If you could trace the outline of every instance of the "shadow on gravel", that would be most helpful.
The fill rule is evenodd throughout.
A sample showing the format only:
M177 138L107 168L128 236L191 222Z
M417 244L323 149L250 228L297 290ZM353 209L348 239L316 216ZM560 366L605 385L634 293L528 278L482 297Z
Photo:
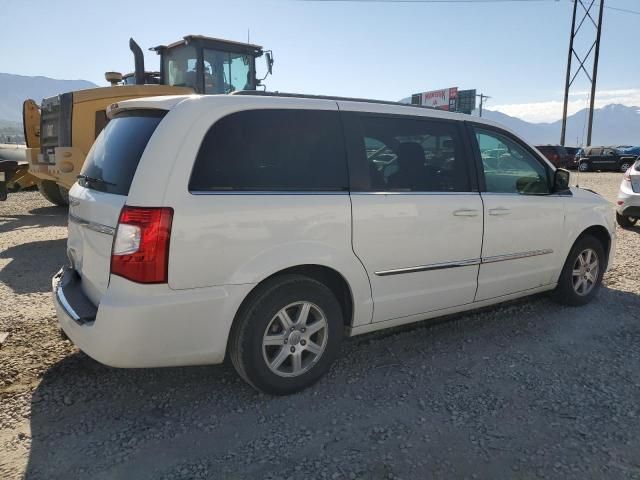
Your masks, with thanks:
M67 226L68 207L50 206L52 207L41 207L30 210L29 215L14 215L0 214L0 233L8 232L20 229L27 229L54 226Z
M623 230L638 233L640 233L640 225L636 225L632 227L623 228Z
M12 260L5 267L0 270L0 281L10 287L14 292L20 294L51 291L51 278L66 261L66 239L58 239L32 242L17 245L0 252L0 258Z
M640 385L640 298L636 295L603 288L597 300L582 308L560 307L543 296L451 318L445 323L419 324L347 340L330 374L300 394L277 398L258 394L240 380L230 366L122 370L104 367L81 353L69 356L48 370L33 395L31 407L31 447L26 479L85 478L97 479L286 478L514 478L629 478L639 475L640 419L637 402Z

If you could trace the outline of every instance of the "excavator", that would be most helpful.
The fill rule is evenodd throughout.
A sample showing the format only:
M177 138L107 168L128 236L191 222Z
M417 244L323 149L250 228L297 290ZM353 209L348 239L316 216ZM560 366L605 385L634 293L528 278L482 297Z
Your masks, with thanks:
M93 142L108 122L106 110L109 105L126 99L153 96L189 94L228 94L236 91L257 89L272 71L273 53L257 45L197 35L188 35L170 45L160 45L150 49L160 55L160 72L145 71L142 48L131 38L129 44L134 57L135 71L124 76L118 72L105 72L105 78L112 86L69 92L43 99L40 105L30 98L23 103L23 122L26 145L26 162L8 161L0 162L0 200L6 200L8 190L15 190L26 184L36 184L41 194L54 205L68 206L68 191L76 180ZM268 71L263 79L256 76L256 59L265 55Z

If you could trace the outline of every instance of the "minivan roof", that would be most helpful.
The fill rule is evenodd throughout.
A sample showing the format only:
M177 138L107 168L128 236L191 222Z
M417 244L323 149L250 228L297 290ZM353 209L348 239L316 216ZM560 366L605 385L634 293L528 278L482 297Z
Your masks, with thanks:
M278 99L278 103L289 100L293 103L297 100L303 99L320 100L331 100L343 103L355 103L360 105L359 111L364 105L371 105L373 111L378 112L386 106L395 113L414 114L427 117L466 121L494 126L513 133L510 129L496 122L483 118L461 113L454 113L427 107L389 101L369 99L276 92L246 91L239 91L229 95L225 94L217 95L200 95L196 94L153 97L148 97L128 100L112 104L107 111L109 118L122 111L136 109L153 109L170 110L185 100L192 99L202 103L202 109L209 109L223 97L227 99L237 97L239 102L246 103L248 97L260 98L260 102L268 102L272 99Z

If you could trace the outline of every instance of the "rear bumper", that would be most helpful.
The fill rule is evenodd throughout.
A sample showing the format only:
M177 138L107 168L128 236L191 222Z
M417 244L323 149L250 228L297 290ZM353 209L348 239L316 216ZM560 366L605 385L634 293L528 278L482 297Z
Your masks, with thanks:
M627 186L623 184L618 194L616 205L616 210L619 215L626 216L633 216L640 217L640 193L635 193Z
M73 283L65 278L76 273L69 269L64 269L55 276L52 282L55 306L60 327L72 342L85 353L101 363L115 367L129 368L192 365L221 363L224 359L229 331L239 305L251 289L253 285L240 285L213 287L185 290L172 290L166 285L138 285L118 277L112 277L110 285L95 312L95 318L83 318L80 304L88 299L70 295L71 287L65 286Z

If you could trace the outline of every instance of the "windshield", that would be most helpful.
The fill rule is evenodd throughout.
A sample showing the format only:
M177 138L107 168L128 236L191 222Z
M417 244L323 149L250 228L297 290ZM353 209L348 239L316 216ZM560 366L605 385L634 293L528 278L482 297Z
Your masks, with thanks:
M209 49L204 49L204 82L206 94L229 93L238 90L249 90L254 88L251 80L250 61L251 57L247 55L232 53Z
M138 111L126 112L111 120L100 134L89 152L80 174L78 183L83 187L104 192L121 195L128 195L129 189L141 157L151 136L164 115L165 111L144 110Z

